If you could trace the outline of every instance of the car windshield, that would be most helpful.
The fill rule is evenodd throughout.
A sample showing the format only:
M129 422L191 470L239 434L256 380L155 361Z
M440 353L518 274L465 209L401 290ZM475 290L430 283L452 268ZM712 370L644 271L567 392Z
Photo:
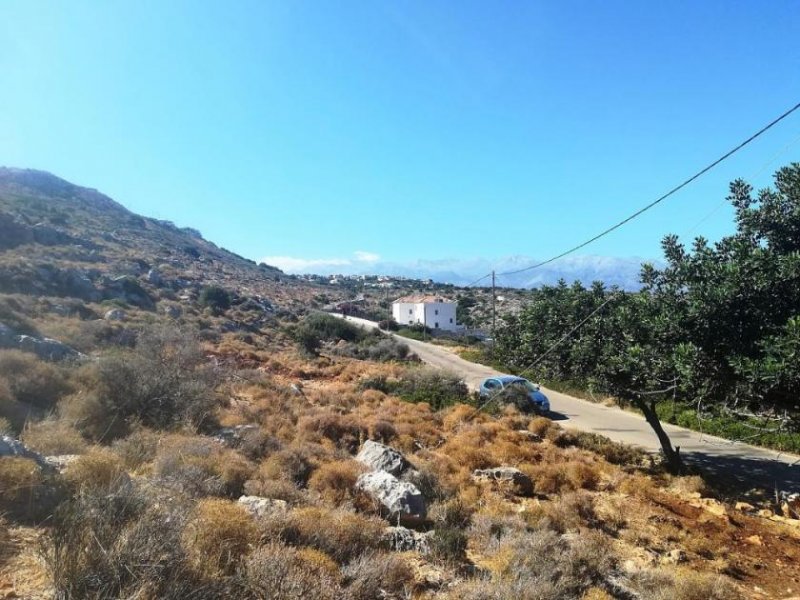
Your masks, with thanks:
M529 392L533 392L538 390L538 386L537 386L529 381L525 380L518 380L510 383L508 387L520 388L525 390Z

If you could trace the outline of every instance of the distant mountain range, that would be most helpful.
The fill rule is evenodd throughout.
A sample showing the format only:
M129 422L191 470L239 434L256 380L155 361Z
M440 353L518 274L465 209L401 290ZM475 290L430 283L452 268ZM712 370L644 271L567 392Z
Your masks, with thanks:
M518 270L537 263L537 259L529 256L514 256L497 259L458 259L418 260L406 262L392 262L377 260L366 261L362 260L301 261L284 257L271 257L263 260L288 272L327 275L386 275L425 279L458 285L467 285L494 270L498 273L497 286L527 288L556 283L563 278L569 283L578 280L586 284L599 280L610 286L614 285L630 290L639 289L639 274L642 262L659 262L636 257L627 258L587 255L566 257L542 267L509 275L499 275L505 272ZM482 280L479 285L490 285L490 278Z

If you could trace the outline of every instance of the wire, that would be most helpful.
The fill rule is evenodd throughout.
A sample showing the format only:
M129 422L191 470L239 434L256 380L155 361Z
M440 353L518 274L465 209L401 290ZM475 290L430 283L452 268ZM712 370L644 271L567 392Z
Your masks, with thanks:
M624 219L589 239L553 257L525 268L500 273L500 275L511 275L535 269L553 262L578 250L585 247L626 224L670 197L709 171L746 146L800 108L800 103L798 103L719 158L661 196Z
M492 273L489 273L464 286L462 287L467 288L471 287L474 285L492 276Z
M603 308L624 291L618 290L610 294L607 299L600 304L590 313L569 331L535 359L530 365L516 375L522 378L522 375L527 373L559 346ZM507 388L503 388L499 391L491 396L471 414L468 420L470 420L491 403L498 399L499 397Z

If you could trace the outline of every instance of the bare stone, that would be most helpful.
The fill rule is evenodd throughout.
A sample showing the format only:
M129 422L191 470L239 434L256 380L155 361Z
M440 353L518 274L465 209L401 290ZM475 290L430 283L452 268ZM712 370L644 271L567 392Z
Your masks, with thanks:
M498 484L502 487L508 488L513 494L521 496L529 496L533 494L534 486L532 480L518 469L511 467L494 467L496 468L474 470L472 477L473 481L478 482L494 482Z
M389 519L404 524L414 524L423 521L427 514L427 509L423 495L418 488L409 482L400 480L387 471L374 471L360 476L357 481L356 488L365 492L380 504Z
M409 464L402 454L390 447L368 439L362 446L356 458L356 460L376 471L385 471L395 476L399 476L409 465Z

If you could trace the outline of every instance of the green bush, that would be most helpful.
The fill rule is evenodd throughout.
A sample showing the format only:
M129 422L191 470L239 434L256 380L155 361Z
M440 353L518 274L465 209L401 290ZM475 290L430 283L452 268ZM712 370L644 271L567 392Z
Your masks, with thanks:
M459 403L470 403L471 399L468 388L461 378L454 374L430 368L410 370L401 380L397 391L402 399L414 403L423 402L428 403L435 411Z
M198 300L201 306L211 309L213 313L220 314L229 309L231 305L231 296L229 292L220 286L205 286L200 292Z

